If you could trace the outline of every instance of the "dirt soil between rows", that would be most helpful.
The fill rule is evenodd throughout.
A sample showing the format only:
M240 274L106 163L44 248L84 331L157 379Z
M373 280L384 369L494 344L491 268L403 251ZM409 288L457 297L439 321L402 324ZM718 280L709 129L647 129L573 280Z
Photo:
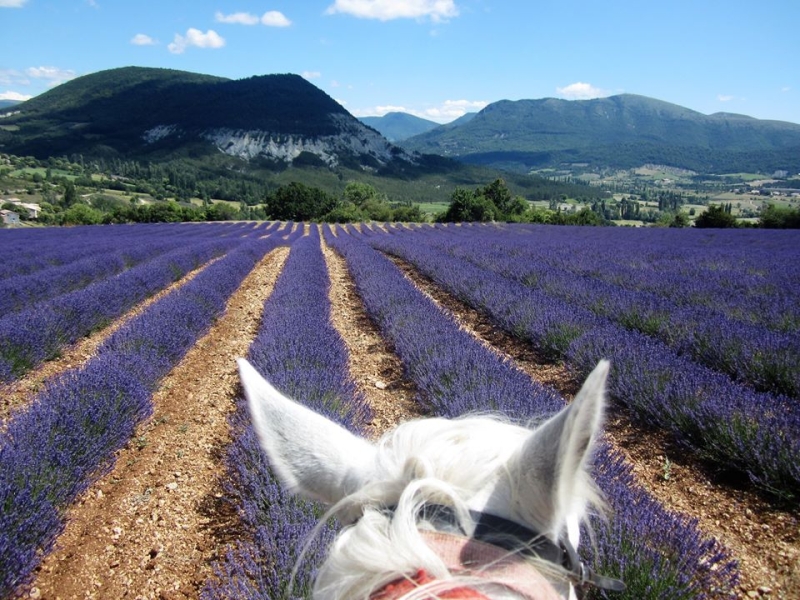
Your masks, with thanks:
M221 457L231 438L227 418L232 411L239 384L235 358L244 356L259 327L262 310L290 250L284 246L268 254L248 276L228 302L226 311L162 382L153 399L155 414L138 428L132 441L117 454L115 468L87 491L69 511L67 525L54 550L41 564L30 597L52 599L163 599L196 598L211 573L211 564L224 547L227 529L238 526L237 516L221 499Z
M222 500L222 456L230 438L227 420L240 391L234 358L244 356L259 327L262 310L290 250L279 247L260 262L229 301L226 312L164 380L154 398L154 415L139 427L130 444L118 453L115 468L87 491L69 510L67 525L54 550L39 567L28 597L54 600L89 599L197 599L211 572L211 564L240 533L237 513ZM751 491L714 480L707 469L676 450L664 436L631 424L622 411L614 410L608 418L609 440L630 459L639 482L665 505L697 519L703 531L720 539L741 563L743 581L738 597L800 598L800 534L797 514L778 510ZM417 389L405 377L399 360L365 313L342 258L322 244L331 279L332 320L351 353L351 374L374 411L369 433L376 438L397 423L423 415L416 401ZM494 350L508 355L525 372L570 398L580 385L565 368L545 363L529 346L500 333L483 316L456 301L405 265L399 264L416 285L454 315L464 328ZM47 367L57 373L59 360ZM669 459L669 478L663 477Z
M126 323L144 311L152 304L190 281L201 271L219 259L213 259L201 267L191 271L179 280L137 305L114 322L106 327L93 332L70 347L64 349L57 360L48 361L13 382L0 385L0 422L8 418L17 409L24 406L31 397L41 389L45 381L67 370L81 368L92 358L105 340Z

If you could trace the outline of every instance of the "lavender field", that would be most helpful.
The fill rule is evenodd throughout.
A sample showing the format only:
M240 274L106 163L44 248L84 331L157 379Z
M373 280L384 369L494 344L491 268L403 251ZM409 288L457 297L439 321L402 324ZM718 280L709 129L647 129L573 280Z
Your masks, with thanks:
M291 222L122 226L8 231L0 239L0 388L3 394L87 336L96 335L158 292L165 294L123 322L82 366L65 368L24 401L9 407L0 432L0 598L24 597L37 584L42 564L68 526L71 507L114 469L118 452L138 440L137 428L158 416L156 396L162 381L224 316L243 280L280 248L288 248L288 258L260 310L258 332L246 340L250 362L279 388L357 432L367 432L371 406L352 371L354 359L332 321L331 281L323 248L330 248L343 260L363 310L402 365L403 375L418 391L418 401L426 414L453 417L473 411L499 411L522 423L551 414L566 403L561 393L530 378L509 359L479 341L402 273L398 260L446 293L486 315L493 324L580 379L603 357L612 359L613 412L646 431L660 431L703 463L736 473L769 505L795 503L800 493L800 273L796 233L765 231L630 230L512 225L428 226L297 226ZM601 573L623 579L629 588L612 598L708 598L739 593L738 556L692 520L651 497L620 452L608 442L595 459L595 473L612 509L610 518L592 523L596 543L580 549ZM241 398L230 402L230 443L217 454L218 499L236 513L232 533L213 536L213 547L179 597L228 598L283 598L299 555L298 541L311 531L323 508L285 495L258 450ZM321 554L337 527L330 522L303 558L291 593L305 597Z

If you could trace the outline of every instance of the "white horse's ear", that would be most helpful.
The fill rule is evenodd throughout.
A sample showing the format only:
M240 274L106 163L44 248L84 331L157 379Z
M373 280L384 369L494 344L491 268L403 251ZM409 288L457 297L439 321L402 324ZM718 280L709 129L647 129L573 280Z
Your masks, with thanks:
M371 477L374 467L375 447L366 440L351 433L336 423L286 397L271 385L244 359L238 359L239 371L255 430L275 472L286 487L305 496L331 504L362 487Z
M588 463L601 430L605 401L605 386L610 366L609 361L603 360L594 369L571 404L534 430L510 465L515 507L523 516L544 527L544 531L558 537L567 526L571 537L577 536L577 522L584 514L587 503L598 501L596 489L588 473Z

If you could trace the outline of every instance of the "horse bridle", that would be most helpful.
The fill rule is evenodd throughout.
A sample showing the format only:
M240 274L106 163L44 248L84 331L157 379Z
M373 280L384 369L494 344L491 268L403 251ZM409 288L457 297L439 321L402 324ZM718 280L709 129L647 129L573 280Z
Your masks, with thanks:
M590 567L581 561L575 549L567 539L556 543L540 533L513 521L488 513L470 510L469 513L475 523L475 528L470 538L494 545L518 554L535 558L554 564L564 570L580 598L588 585L610 591L625 591L625 585L621 580L604 576L594 572ZM454 509L450 506L435 504L424 504L419 512L419 516L430 523L436 530L465 536L469 535L460 525Z

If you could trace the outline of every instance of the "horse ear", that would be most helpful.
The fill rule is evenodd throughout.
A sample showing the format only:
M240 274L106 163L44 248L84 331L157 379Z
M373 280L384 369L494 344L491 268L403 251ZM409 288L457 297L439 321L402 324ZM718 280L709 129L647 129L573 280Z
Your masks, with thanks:
M332 504L362 487L371 477L376 449L371 443L351 433L336 423L286 397L271 385L244 359L238 359L240 377L256 433L273 469L285 487L311 498Z
M605 386L610 366L609 361L603 360L594 369L571 404L534 430L510 464L516 509L526 519L543 527L543 532L548 532L556 539L568 526L570 538L577 537L577 523L584 514L588 503L599 502L596 488L588 473L588 463L601 428L605 402Z

